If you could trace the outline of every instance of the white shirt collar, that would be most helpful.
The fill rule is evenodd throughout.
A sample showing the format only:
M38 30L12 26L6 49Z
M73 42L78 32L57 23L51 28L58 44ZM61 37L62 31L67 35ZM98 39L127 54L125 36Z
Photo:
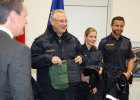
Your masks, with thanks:
M4 27L1 27L0 25L0 30L4 31L5 32L13 39L13 35L11 31Z

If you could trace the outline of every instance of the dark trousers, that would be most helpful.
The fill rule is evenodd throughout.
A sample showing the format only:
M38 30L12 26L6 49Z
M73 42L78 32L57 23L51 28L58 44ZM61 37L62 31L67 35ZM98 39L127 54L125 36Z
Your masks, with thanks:
M58 93L53 93L49 94L48 92L48 94L42 93L40 96L39 100L73 100L75 98L77 91L77 87L75 86L73 87L71 87L65 90L57 92Z
M85 82L81 82L78 87L78 91L76 97L75 96L74 100L87 100L87 98L90 93L90 91L89 84Z
M127 83L126 88L127 86L126 91L126 93L117 94L117 97L121 100L129 100L129 83Z
M72 86L74 87L71 87L65 90L65 100L74 100L74 99L76 96L78 92L78 87L76 86Z
M100 82L99 83L96 88L97 88L97 93L96 94L92 94L90 91L89 84L85 82L81 82L81 83L78 87L78 91L76 96L74 100L103 100L102 97L103 99L102 94L102 88Z
M117 96L119 99L120 100L129 100L129 94L128 93L125 93L121 94Z
M39 100L39 95L40 97L41 90L36 80L32 77L31 76L31 80L33 93L34 100Z
M116 88L112 88L111 93L110 91L110 95L114 96L111 94L114 94L115 92L116 96L115 97L120 100L129 100L129 84L127 84L126 92L124 93L120 92L116 92ZM110 99L105 99L106 94L104 94L104 99L102 100L108 100ZM107 92L107 94L108 94L108 93Z
M54 93L49 94L51 93L45 94L47 93L41 93L40 98L39 96L39 100L65 100L65 95L63 91L62 92L56 93L52 94Z
M100 80L96 88L97 88L97 93L95 94L91 94L90 92L90 94L87 98L87 100L103 100L103 89L102 78L100 76Z

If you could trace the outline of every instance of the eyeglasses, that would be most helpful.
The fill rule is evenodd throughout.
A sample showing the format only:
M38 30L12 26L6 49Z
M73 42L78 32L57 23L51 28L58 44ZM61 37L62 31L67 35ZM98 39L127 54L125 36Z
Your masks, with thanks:
M56 21L60 22L61 23L65 23L63 22L67 23L69 21L65 20L59 20L53 19Z

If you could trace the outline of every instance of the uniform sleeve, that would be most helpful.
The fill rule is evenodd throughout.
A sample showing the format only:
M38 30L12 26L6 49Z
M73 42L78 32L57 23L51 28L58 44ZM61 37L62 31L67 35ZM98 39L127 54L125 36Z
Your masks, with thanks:
M105 49L105 41L101 40L98 47L98 50L100 50L102 54L103 57L105 53L105 51L104 53Z
M32 45L31 50L32 64L32 68L38 69L43 67L47 67L46 66L51 64L51 60L54 55L46 54L42 53L42 50L43 46L41 49L41 44L40 44L35 41L34 42Z
M102 54L100 50L98 50L99 54L99 65L98 63L99 67L102 67L102 58L103 60Z
M129 46L129 50L128 54L127 59L130 59L135 57L134 54L133 49L130 41Z
M13 100L33 100L33 96L31 82L31 56L29 48L26 46L22 46L21 48L17 48L19 49L15 56L13 58L10 64L9 63L8 72L9 84L11 93L13 98Z
M76 48L77 56L81 56L83 62L84 59L83 50L82 46L78 40L77 40L76 44Z

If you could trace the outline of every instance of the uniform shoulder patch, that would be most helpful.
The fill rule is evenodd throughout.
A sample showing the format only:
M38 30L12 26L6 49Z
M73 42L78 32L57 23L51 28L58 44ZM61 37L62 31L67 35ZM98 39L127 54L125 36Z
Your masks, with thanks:
M106 43L107 41L108 36L107 35L106 37L102 38L102 41L101 39L102 43Z
M131 40L127 37L123 36L122 37L128 40Z

